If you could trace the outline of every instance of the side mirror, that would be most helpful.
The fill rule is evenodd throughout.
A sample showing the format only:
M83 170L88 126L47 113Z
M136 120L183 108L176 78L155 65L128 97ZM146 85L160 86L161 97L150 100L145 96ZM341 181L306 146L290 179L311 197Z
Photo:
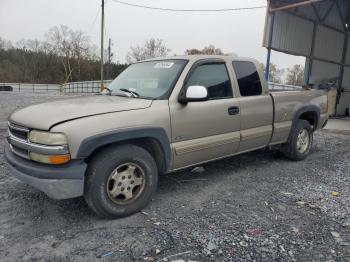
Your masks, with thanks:
M180 96L179 98L179 102L182 103L193 102L204 101L208 99L208 92L206 87L202 86L189 86L186 91L185 96Z

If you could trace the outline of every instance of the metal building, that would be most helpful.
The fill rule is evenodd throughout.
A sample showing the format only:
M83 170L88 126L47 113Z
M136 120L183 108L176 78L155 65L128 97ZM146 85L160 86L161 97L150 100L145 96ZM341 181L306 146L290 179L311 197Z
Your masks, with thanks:
M350 35L350 0L268 0L268 9L266 17L263 45L268 49L267 70L269 67L271 50L277 51L293 55L302 56L306 57L305 74L305 84L312 82L330 78L338 78L337 90L336 111L336 115L345 115L346 111L350 106L350 43L349 39Z

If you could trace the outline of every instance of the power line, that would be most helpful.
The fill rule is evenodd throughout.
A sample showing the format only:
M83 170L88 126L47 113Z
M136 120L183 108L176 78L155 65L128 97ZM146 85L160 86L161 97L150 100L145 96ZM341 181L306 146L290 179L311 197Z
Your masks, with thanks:
M243 7L237 8L214 9L180 9L164 8L152 6L148 6L136 4L128 3L130 2L125 2L117 0L111 0L113 1L120 4L129 6L147 9L149 9L161 11L182 12L227 12L234 11L249 10L262 9L267 7L265 6Z
M93 21L93 22L90 27L88 31L88 34L90 34L92 30L93 30L98 17L101 11L101 9L98 9L97 13Z

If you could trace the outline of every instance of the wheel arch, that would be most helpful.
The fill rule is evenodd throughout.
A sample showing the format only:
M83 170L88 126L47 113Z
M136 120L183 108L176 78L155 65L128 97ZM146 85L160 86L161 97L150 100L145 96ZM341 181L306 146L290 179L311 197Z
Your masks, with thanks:
M77 152L77 158L84 158L88 161L106 147L129 143L142 147L152 155L156 162L160 172L164 173L170 170L171 166L171 151L169 138L163 128L134 128L128 129L111 131L96 135L83 140Z
M313 128L313 130L316 130L319 122L320 114L320 110L317 106L311 105L307 106L305 106L296 111L293 121L293 125L295 124L297 120L304 120L308 121Z

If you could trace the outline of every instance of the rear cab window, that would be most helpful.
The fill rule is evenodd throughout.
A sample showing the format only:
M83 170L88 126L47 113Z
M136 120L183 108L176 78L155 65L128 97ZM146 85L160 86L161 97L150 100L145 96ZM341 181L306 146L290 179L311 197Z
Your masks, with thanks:
M257 96L262 94L262 87L260 78L256 67L254 63L246 61L234 61L232 62L234 70L234 71L236 75L240 92L241 96L245 97L246 96Z

